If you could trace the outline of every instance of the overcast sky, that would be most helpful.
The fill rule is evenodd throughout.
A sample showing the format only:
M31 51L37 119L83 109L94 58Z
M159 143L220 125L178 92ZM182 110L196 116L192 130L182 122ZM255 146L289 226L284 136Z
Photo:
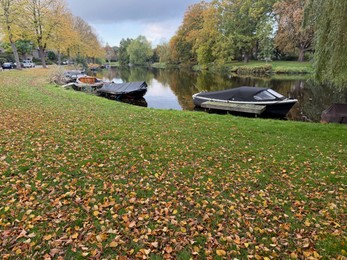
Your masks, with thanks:
M183 21L183 17L189 6L195 3L202 2L199 0L66 0L70 10L74 15L82 18L93 27L103 44L107 43L112 46L118 46L121 39L131 38L134 39L140 35L144 35L154 45L170 39L175 33Z

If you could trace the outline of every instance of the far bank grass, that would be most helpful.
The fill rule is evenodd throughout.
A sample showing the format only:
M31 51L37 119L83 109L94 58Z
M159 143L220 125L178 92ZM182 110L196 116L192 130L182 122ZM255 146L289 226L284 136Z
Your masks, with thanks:
M232 63L228 64L228 66L230 66L232 70L236 70L243 67L248 67L252 68L262 66L271 66L272 68L272 72L276 74L288 74L307 73L311 73L312 71L312 64L309 62L286 61L272 61L268 62L260 61L252 61L246 64L242 62Z
M248 257L259 259L272 258L282 259L297 258L346 258L346 240L347 182L346 178L347 130L346 125L293 122L244 118L186 111L167 111L137 107L50 85L48 81L50 70L32 69L30 70L0 72L0 237L2 258L33 258L62 257L68 259L128 257L158 259L170 258L183 259L197 258L224 259L233 258L244 259Z
M235 72L242 74L254 74L259 73L265 74L263 73L272 74L307 74L312 73L312 64L309 62L284 61L271 61L267 62L263 61L251 61L247 63L241 62L233 62L223 65L219 68L216 68L207 66L205 69L221 69L225 71ZM198 65L197 69L201 69Z
M206 66L201 66L197 65L193 66L193 70L206 70L206 69L214 71L215 70L219 70L231 72L237 72L240 68L245 70L245 68L249 70L249 74L252 74L252 71L264 67L268 67L268 73L273 74L309 74L313 72L312 63L310 62L285 61L272 61L268 62L260 61L251 61L247 63L241 62L233 62L225 64L221 66L210 65ZM161 69L174 68L178 68L179 66L171 64L161 63L158 62L151 65L151 67ZM112 62L109 64L113 67L118 67L120 66L119 62Z

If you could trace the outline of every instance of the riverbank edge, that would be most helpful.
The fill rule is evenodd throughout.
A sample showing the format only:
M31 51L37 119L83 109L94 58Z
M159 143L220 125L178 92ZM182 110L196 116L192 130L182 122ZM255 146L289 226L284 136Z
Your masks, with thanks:
M195 71L220 71L232 73L236 73L241 75L252 74L311 74L313 71L312 62L281 61L271 61L267 62L261 61L250 61L249 63L237 62L232 62L222 65L195 65L191 66L187 65L175 65L163 63L153 63L150 67L162 69L173 68L191 68Z

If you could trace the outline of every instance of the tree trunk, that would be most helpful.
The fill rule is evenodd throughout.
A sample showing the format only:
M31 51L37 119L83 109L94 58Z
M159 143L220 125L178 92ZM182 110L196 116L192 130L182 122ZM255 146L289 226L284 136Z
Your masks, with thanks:
M244 55L244 63L248 63L249 59L249 54L245 52Z
M303 48L299 50L299 55L298 60L299 62L303 62L305 58L305 48L304 50Z
M14 42L11 41L11 46L15 60L16 64L16 68L20 70L22 69L21 64L19 58L18 52Z
M61 63L61 54L59 50L58 52L58 64L60 67Z
M45 59L45 53L43 48L41 47L39 47L39 55L41 59L42 65L43 68L47 68L46 62Z

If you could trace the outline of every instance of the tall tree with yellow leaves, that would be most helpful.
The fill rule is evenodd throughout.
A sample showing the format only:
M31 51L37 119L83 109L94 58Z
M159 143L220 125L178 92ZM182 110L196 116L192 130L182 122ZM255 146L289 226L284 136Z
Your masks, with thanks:
M170 45L172 56L172 60L176 62L185 64L194 63L197 61L197 56L194 51L194 47L196 40L196 38L203 26L203 11L206 7L206 2L202 2L191 5L185 13L183 21L176 34L172 37L170 41Z
M74 31L78 33L78 41L72 46L71 50L74 55L79 57L90 58L94 59L98 57L105 57L105 52L101 45L101 44L93 28L80 17L75 17L74 20L74 26L73 24Z
M60 25L62 25L58 27L52 32L52 36L53 42L52 40L51 48L53 49L57 52L58 58L58 63L60 66L61 62L61 55L64 54L68 56L69 56L69 49L76 44L78 44L79 40L79 36L78 32L74 30L74 19L73 15L69 12L67 12L62 15L62 19Z
M18 0L0 0L0 24L6 40L10 43L18 70L21 69L21 64L19 60L19 55L15 43L15 41L19 39L19 33L18 35L19 29L18 24L16 23L21 15L22 7L22 2L24 1Z
M45 55L45 51L47 48L52 46L55 39L56 30L62 26L64 19L64 15L68 12L64 0L22 0L25 2L24 11L22 15L22 27L27 38L31 39L37 45L42 63L42 67L46 67Z

